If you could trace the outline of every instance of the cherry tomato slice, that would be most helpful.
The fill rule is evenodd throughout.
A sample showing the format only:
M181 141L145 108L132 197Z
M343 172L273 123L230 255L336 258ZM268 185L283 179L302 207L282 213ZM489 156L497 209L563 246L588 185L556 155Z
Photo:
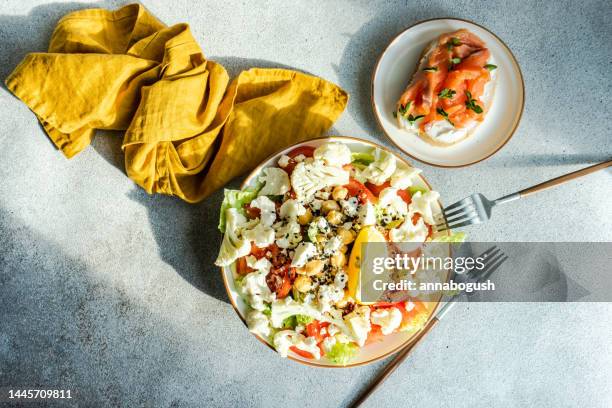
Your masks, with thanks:
M401 197L404 202L409 205L411 202L411 197L410 193L406 190L398 190L397 195Z
M417 225L416 224L420 218L422 218L421 214L417 213L415 213L412 218L412 221L413 225ZM431 225L427 224L426 225L428 229L428 233L427 237L430 238L433 234L433 229Z
M260 217L261 213L261 211L259 208L251 207L250 204L245 204L244 207L246 214L249 219L254 219Z
M315 320L310 323L305 327L308 337L314 337L318 343L322 341L325 338L329 336L328 332L324 335L321 334L321 329L329 326L331 324L328 322L322 322Z
M366 187L377 197L379 197L381 191L391 186L389 180L381 185L378 185L368 182L365 183L365 187Z
M247 266L246 257L240 257L236 262L236 271L239 275L243 276L248 274L249 273L254 271L255 270Z
M268 248L261 248L257 247L254 243L251 243L251 255L255 256L258 259L265 257L266 253L268 250Z
M348 195L352 197L358 197L361 203L365 203L367 201L372 202L376 202L376 197L366 186L355 179L351 178L348 184L344 186L348 191Z
M382 341L384 337L382 333L381 328L379 325L373 324L371 326L371 330L368 334L368 336L365 342L366 345Z
M290 349L290 350L299 355L302 357L310 359L314 359L314 357L311 353L300 349L295 346L291 346Z
M293 159L294 158L300 155L300 154L305 156L306 157L313 157L314 153L315 147L309 146L300 146L290 151L287 155L288 156Z

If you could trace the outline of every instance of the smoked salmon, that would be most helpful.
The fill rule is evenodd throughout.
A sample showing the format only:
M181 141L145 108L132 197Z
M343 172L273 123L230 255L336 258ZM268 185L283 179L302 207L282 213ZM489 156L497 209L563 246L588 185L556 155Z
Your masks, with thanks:
M492 64L490 52L485 43L477 36L465 28L454 32L443 34L424 51L421 61L409 85L399 99L394 114L400 127L412 131L430 143L438 145L450 145L466 138L477 125L482 122L490 106L492 77L496 66Z

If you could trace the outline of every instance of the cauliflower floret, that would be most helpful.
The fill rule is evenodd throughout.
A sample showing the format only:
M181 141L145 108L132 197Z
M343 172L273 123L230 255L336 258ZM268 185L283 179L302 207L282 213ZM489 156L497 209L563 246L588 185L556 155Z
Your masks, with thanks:
M322 314L310 304L305 302L299 303L294 300L289 296L283 299L274 301L271 306L271 314L270 319L272 327L277 328L281 328L285 319L291 316L298 315L303 315L312 317L313 319L320 320L322 319Z
M251 201L250 206L254 208L258 208L260 211L260 222L266 226L271 226L276 219L276 210L275 203L266 196L261 195L255 199Z
M291 266L296 267L300 267L304 266L309 259L316 255L316 249L315 245L309 242L301 242L295 250L291 265Z
M344 298L344 291L332 284L333 285L320 285L318 291L317 298L319 305L319 309L321 313L324 313L331 310L332 305L340 301Z
M289 165L290 157L286 155L282 154L277 163L279 167L284 168L288 166Z
M412 222L410 215L404 221L398 228L391 229L389 233L389 237L392 242L424 242L427 238L429 231L422 218L419 218L415 226Z
M380 326L382 334L387 335L391 333L399 327L402 321L402 314L400 310L394 307L389 308L379 309L371 312L371 322Z
M215 262L215 265L220 266L227 266L231 264L237 259L247 255L250 253L251 249L250 241L240 237L240 230L246 223L246 218L235 208L230 208L225 211L226 217L226 228L224 236L218 256Z
M306 208L297 200L293 199L289 199L282 204L280 208L280 214L281 218L287 218L294 219L306 213Z
M395 214L402 216L406 215L408 211L408 206L404 200L397 194L398 189L393 187L389 187L382 190L379 195L379 199L378 204L380 208L385 209L388 213Z
M361 173L362 177L364 177L371 183L378 185L382 185L392 176L396 169L396 158L390 153L380 149L376 149L374 156L374 162L370 163Z
M259 196L266 195L282 195L290 190L290 183L288 174L282 169L275 167L269 167L262 170L264 175L259 177L259 181L265 183L263 187L258 194Z
M330 142L332 143L327 143L320 146L314 151L314 158L320 160L324 161L328 165L338 167L342 167L343 165L351 163L351 152L349 148L345 144L336 142Z
M291 183L298 199L301 201L308 202L312 200L316 192L325 188L334 186L345 185L349 183L349 172L339 167L327 166L320 160L314 160L312 163L304 162L297 164L291 175Z
M370 308L366 306L362 306L355 308L355 310L344 317L344 320L348 328L350 329L355 340L359 346L363 346L368 336L368 334L371 330L370 317Z
M413 177L421 173L422 170L411 167L407 168L403 168L398 167L393 174L390 181L391 186L401 190L403 190L411 186Z
M292 330L283 330L276 333L273 340L274 345L276 349L282 357L286 357L291 347L295 347L311 354L315 359L319 359L322 355L318 346L316 338L312 337L306 337Z
M301 228L299 224L294 220L290 220L286 222L280 222L273 225L276 231L276 243L279 248L285 248L290 249L295 248L302 239L301 232Z
M247 314L246 318L246 322L249 329L252 333L257 334L266 338L271 335L271 330L269 322L269 318L263 313L257 310L252 310Z
M250 255L246 257L247 266L258 271L264 272L267 274L270 270L272 266L271 262L266 258L262 258L258 259L254 256Z
M362 226L375 225L377 220L376 219L376 211L374 206L369 201L359 206L358 213L358 223Z
M258 248L265 248L274 243L275 237L275 232L273 228L265 225L261 222L251 229L244 230L242 235L245 240L252 241Z
M410 205L410 212L416 212L421 214L426 223L431 225L435 225L434 217L434 213L437 214L440 210L437 201L439 198L439 193L434 191L429 191L423 194L420 191L415 193L412 197L412 201Z
M243 279L240 288L241 293L251 307L256 310L263 311L265 308L265 302L271 302L275 300L275 294L271 292L265 280L267 274L268 273L262 270L249 273Z

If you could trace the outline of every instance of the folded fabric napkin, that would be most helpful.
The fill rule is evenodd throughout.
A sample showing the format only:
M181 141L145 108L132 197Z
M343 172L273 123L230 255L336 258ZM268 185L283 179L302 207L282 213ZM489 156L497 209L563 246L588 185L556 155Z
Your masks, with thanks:
M90 9L70 13L60 20L51 38L48 53L28 54L6 81L7 87L35 113L52 141L69 158L80 152L91 142L96 129L126 130L122 146L125 154L125 163L127 175L148 192L175 195L189 202L200 201L235 177L254 167L270 154L285 146L320 135L332 125L345 108L349 96L341 88L322 79L285 69L251 69L242 73L231 83L227 72L220 64L207 60L193 37L187 23L166 27L140 5L132 4L116 10Z

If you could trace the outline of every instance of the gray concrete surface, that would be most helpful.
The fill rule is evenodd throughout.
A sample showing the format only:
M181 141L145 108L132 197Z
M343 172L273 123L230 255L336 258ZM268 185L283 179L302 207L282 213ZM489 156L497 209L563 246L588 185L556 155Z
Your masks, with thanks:
M221 238L215 229L220 194L199 205L189 205L172 198L148 196L123 175L119 133L100 134L91 147L70 162L53 149L30 111L2 87L0 103L0 387L71 388L77 396L72 402L79 406L178 406L323 407L346 406L375 374L382 364L348 370L312 369L280 358L249 335L228 303L218 272L212 265ZM491 159L459 171L420 166L447 203L478 190L494 197L604 159L612 155L612 8L609 1L563 2L447 1L369 2L212 2L144 0L144 4L166 24L188 21L208 56L226 65L234 73L252 66L287 66L317 74L342 85L351 95L349 107L330 133L362 137L388 144L375 123L369 104L369 76L379 53L396 32L420 19L449 16L471 19L493 30L512 47L525 76L527 101L521 127L508 145ZM545 304L461 304L429 337L366 405L372 407L391 406L484 407L612 407L612 305L603 303ZM473 240L612 241L612 184L609 170L496 211L494 222L468 230ZM3 0L0 6L0 75L3 79L27 52L44 50L55 22L66 12L94 4L112 8L125 2L62 3L28 0Z

